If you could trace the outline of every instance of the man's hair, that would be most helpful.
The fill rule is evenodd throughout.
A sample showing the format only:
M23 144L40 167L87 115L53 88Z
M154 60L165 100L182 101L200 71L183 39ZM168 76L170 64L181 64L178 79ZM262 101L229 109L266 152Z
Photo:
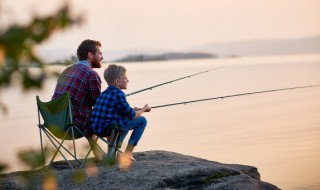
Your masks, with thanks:
M101 43L98 41L88 39L83 41L82 42L78 47L77 52L78 59L81 61L81 60L85 60L89 57L87 57L89 52L92 52L90 53L95 54L97 50L97 46L100 46L101 48Z
M120 79L122 75L126 73L126 71L127 71L125 67L119 65L111 64L105 69L104 73L104 77L106 81L108 84L109 85L115 84L114 83L116 79Z

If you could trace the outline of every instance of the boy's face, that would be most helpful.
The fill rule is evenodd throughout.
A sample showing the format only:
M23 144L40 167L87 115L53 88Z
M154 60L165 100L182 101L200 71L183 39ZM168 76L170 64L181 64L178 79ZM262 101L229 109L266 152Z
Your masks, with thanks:
M129 81L127 77L127 73L124 73L119 79L118 78L116 82L119 89L127 89L127 86Z

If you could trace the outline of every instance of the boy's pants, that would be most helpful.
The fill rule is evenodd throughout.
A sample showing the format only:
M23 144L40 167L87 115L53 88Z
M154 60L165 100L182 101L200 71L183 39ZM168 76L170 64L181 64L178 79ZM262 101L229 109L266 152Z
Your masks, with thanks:
M119 141L120 145L121 145L123 141L127 134L128 134L129 130L133 130L129 139L128 144L135 146L137 145L142 135L147 124L147 120L143 116L139 116L139 117L135 119L128 122L126 126L121 127L122 134L120 137Z

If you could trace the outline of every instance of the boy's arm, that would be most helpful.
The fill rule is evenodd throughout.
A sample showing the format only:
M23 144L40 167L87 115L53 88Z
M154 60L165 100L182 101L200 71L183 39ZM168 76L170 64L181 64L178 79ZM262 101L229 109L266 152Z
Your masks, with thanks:
M145 112L150 112L151 111L151 107L147 104L142 108L134 108L135 112L135 118L134 119L138 118L140 116Z
M148 112L151 111L151 107L147 104L142 108L131 108L127 101L125 96L124 93L119 93L117 99L119 104L116 104L116 107L117 105L119 111L124 115L122 116L128 117L130 119L135 119L142 115L144 112Z

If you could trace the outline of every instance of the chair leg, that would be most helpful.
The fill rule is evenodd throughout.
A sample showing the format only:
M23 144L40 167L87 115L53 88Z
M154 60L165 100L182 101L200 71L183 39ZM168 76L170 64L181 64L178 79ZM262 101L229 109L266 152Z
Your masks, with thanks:
M109 145L108 147L107 160L106 160L108 165L114 165L116 162L116 153L118 146L117 148L119 137L119 133L118 131L114 129L111 134Z
M80 168L84 167L87 161L88 157L92 150L92 147L97 148L103 156L101 157L105 157L105 154L101 147L99 146L97 142L99 138L98 136L95 140L89 139L88 139L90 146L90 148L88 152L82 162L79 168Z
M95 146L96 146L97 142L96 144L97 140L99 139L91 140L93 139L88 139L89 144L90 148L84 159L84 161L83 161L80 167L82 166L83 163L84 165L84 163L87 159L92 150L92 147ZM94 141L95 143L93 143Z
M82 162L78 160L66 147L62 145L61 147L71 156L79 163L80 163ZM60 143L51 133L44 129L43 129L46 134L46 135L50 135L50 136L57 144L61 144Z
M64 159L73 170L74 170L74 167L72 165L60 150L61 147L63 147L62 145L67 134L67 132L65 136L59 145L59 147L57 147L57 146L46 132L44 133L46 134L48 138L55 147L57 149L47 167L48 168L49 168L56 156L58 152L59 152Z
M40 139L41 145L42 157L43 167L45 167L45 160L43 147L42 134L41 128L39 126Z
M97 138L91 143L95 143L100 152L103 154L103 162L108 165L114 165L116 161L116 152L119 151L118 148L120 133L118 130L114 129L111 134L110 139L109 141L99 136L97 136ZM108 145L108 151L106 155L105 153L97 143L98 138L104 142ZM92 150L91 146L90 149L80 167L81 169L85 164L88 156Z
M72 138L74 151L74 155L76 160L77 160L76 147L74 137L74 129L75 128L71 127L72 134Z
M101 147L98 145L97 140L98 142L98 137L94 140L88 138L87 140L89 141L90 147L90 148L82 162L79 161L79 163L81 163L79 167L79 168L83 168L81 167L85 166L86 160L87 162L88 157L92 150L92 147L96 148L102 153L103 157L105 154ZM81 130L76 126L71 127L74 128L78 131L78 132L82 134L82 136L85 136ZM74 147L75 149L75 144Z

